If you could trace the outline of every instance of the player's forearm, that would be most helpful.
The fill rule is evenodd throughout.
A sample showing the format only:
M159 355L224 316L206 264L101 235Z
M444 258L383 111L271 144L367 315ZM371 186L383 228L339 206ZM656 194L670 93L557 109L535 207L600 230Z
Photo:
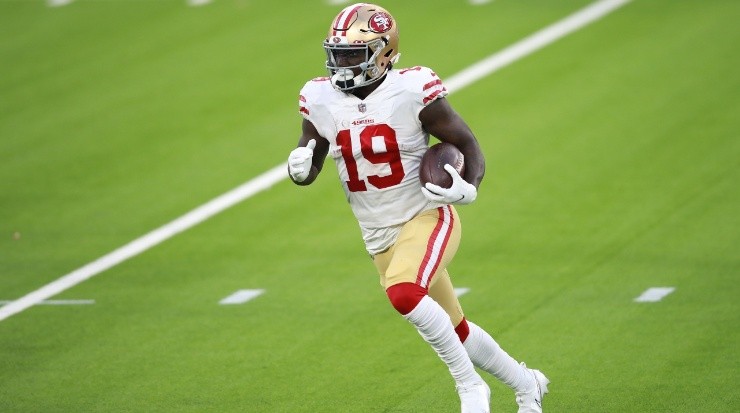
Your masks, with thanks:
M463 178L468 182L478 188L485 174L485 159L476 140L471 141L458 147L465 157L465 172Z

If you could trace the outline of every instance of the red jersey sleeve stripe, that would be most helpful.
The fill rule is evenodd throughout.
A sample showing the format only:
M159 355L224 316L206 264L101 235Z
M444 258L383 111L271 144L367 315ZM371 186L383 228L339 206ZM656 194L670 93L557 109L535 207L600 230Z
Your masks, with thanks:
M299 112L304 113L307 115L310 115L309 110L306 108L302 106L299 108Z
M437 85L441 85L442 83L442 81L438 78L424 85L423 90L427 90L432 87Z
M423 99L423 104L426 105L437 98L439 94L440 94L446 91L447 90L444 88L437 90L429 95Z

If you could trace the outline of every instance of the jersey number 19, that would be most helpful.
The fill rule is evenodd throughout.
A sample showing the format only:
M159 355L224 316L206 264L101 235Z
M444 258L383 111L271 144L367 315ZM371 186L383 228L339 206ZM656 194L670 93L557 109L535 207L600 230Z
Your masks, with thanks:
M374 175L367 176L367 182L379 189L387 188L399 184L403 179L405 175L395 131L387 124L369 125L360 131L360 147L363 157L372 164L389 164L391 175L382 176ZM359 178L357 163L353 154L352 141L349 129L339 131L336 140L341 149L341 153L346 165L349 180L346 181L349 191L354 192L367 191L366 181ZM373 140L377 137L382 137L385 145L385 150L376 152L373 146Z

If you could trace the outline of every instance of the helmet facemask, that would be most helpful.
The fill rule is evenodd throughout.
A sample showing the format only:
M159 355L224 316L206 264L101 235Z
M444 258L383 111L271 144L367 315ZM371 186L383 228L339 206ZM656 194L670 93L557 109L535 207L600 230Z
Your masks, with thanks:
M325 43L324 46L327 56L326 66L333 86L337 89L342 91L346 91L371 84L382 78L382 74L393 65L389 62L387 67L381 69L376 63L383 50L386 45L387 40L383 38L378 38L367 43L351 45L336 45ZM357 52L364 57L359 64L346 66L340 66L337 57L341 54L348 54L357 58Z

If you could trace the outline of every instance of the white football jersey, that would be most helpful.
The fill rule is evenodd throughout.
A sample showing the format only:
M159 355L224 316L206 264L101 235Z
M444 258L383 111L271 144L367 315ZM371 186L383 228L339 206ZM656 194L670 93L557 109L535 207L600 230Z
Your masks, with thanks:
M321 136L328 140L330 145L329 154L335 161L343 188L352 210L360 225L367 250L372 256L385 250L394 243L402 225L422 211L438 207L440 204L429 201L422 193L418 175L420 161L429 144L429 134L423 130L419 117L420 111L431 102L448 94L439 77L430 69L422 66L405 69L389 71L381 85L366 98L362 100L353 95L335 90L328 78L316 78L306 83L300 93L299 109L302 116L313 124Z

